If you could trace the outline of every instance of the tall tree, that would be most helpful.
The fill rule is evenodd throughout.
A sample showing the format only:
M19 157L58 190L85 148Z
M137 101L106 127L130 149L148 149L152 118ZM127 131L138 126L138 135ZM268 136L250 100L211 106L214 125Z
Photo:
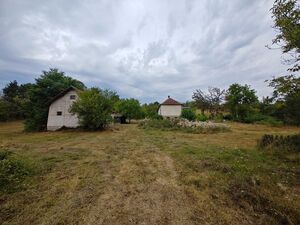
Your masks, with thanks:
M194 92L192 97L195 102L196 106L202 111L202 114L204 114L204 111L207 110L214 116L218 113L221 107L221 104L224 99L225 92L226 91L216 87L209 87L208 89L208 93L203 92L202 90L198 89Z
M24 119L25 117L25 111L26 105L28 102L28 93L32 85L30 84L25 84L19 85L17 81L15 80L13 81L12 81L3 88L3 95L1 100L1 104L2 106L0 110L0 114L1 114L0 120L4 121L7 120Z
M17 81L15 80L13 81L12 81L3 88L3 98L8 101L10 102L14 101L12 100L19 95L19 86Z
M277 105L279 106L277 111L277 115L283 120L287 123L296 124L300 124L300 77L292 76L294 75L290 75L288 76L284 76L272 79L269 84L270 87L273 87L274 91L273 92L273 100L275 100Z
M206 93L199 89L198 89L193 93L192 98L195 102L196 106L201 110L202 114L204 114L205 110L209 110L210 106L209 98L208 97Z
M295 72L300 70L300 66L298 63L300 59L300 5L298 0L275 0L271 11L273 15L274 23L274 27L278 32L278 33L272 43L279 45L284 53L288 53L293 58L291 59L287 60L290 64L294 64L290 70Z
M131 119L139 119L143 117L143 114L142 109L138 100L132 98L130 99L123 99L118 102L116 107L118 111L119 112L123 114L129 121L130 124Z
M208 89L208 93L209 93L208 97L210 104L210 110L214 117L215 116L219 113L219 112L221 108L221 104L224 99L225 95L225 90L220 89L220 88L215 87L211 87Z
M48 112L48 109L50 105L50 101L58 94L67 88L73 86L79 89L84 89L85 87L83 83L77 80L67 76L62 72L57 69L51 69L48 71L43 71L41 76L35 80L37 81L30 90L29 95L29 102L27 105L25 127L25 129L29 131L38 131L46 129Z
M227 91L225 98L226 102L226 106L227 106L232 115L235 120L242 121L253 111L253 107L258 103L258 99L255 93L256 93L255 90L250 88L250 86L246 85L243 86L239 84L232 84Z

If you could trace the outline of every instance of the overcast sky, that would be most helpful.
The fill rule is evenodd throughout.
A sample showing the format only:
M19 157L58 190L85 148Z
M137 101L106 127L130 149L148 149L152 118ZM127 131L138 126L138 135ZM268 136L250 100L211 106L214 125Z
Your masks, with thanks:
M121 96L138 98L141 102L162 101L169 95L180 101L190 100L194 89L205 89L209 86L226 88L233 83L249 84L257 90L259 97L271 93L264 80L285 72L286 66L281 64L281 50L268 50L265 45L270 44L275 35L272 25L270 9L274 0L151 0L50 0L0 0L0 89L13 79L21 83L31 82L40 75L42 70L57 68L66 72L66 74L82 81L89 87L94 86L116 90Z

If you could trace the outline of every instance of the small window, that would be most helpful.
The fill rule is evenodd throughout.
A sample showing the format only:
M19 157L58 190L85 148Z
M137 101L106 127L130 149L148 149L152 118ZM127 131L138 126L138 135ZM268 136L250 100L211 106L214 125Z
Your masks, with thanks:
M70 99L72 100L76 99L76 95L70 95Z
M62 111L57 111L57 116L61 116L62 115Z

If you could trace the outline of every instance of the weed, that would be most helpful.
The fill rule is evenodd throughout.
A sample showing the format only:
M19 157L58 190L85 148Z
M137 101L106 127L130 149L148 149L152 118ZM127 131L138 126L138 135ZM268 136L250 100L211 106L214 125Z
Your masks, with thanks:
M25 186L24 182L27 177L33 174L33 169L29 162L17 156L6 150L2 151L0 151L0 190L4 192L12 192L16 191L25 187Z
M154 128L164 130L174 130L181 131L189 133L212 133L225 132L230 130L229 126L226 125L221 123L203 122L199 122L189 121L185 119L166 119L164 120L144 120L139 123L139 127L144 129L149 128Z
M261 149L266 149L278 151L296 152L300 152L300 134L284 136L282 135L271 135L265 134L258 142L258 147Z

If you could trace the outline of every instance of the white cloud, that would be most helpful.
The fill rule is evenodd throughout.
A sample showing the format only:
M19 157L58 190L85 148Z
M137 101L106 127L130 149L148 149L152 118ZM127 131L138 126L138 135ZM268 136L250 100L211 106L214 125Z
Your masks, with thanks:
M72 76L83 81L89 86L108 87L119 91L122 96L138 98L143 101L151 101L162 100L169 94L182 101L190 99L194 89L212 86L218 86L224 88L235 82L251 84L261 96L269 93L264 80L281 73L285 72L286 67L280 64L280 51L271 51L265 48L265 44L270 44L274 34L271 17L269 10L274 0L235 0L231 1L211 0L196 1L170 0L137 0L133 1L109 0L62 1L58 0L43 2L36 0L21 1L13 0L1 0L0 5L0 86L13 79L18 79L22 82L32 81L43 70L53 67L57 67Z

